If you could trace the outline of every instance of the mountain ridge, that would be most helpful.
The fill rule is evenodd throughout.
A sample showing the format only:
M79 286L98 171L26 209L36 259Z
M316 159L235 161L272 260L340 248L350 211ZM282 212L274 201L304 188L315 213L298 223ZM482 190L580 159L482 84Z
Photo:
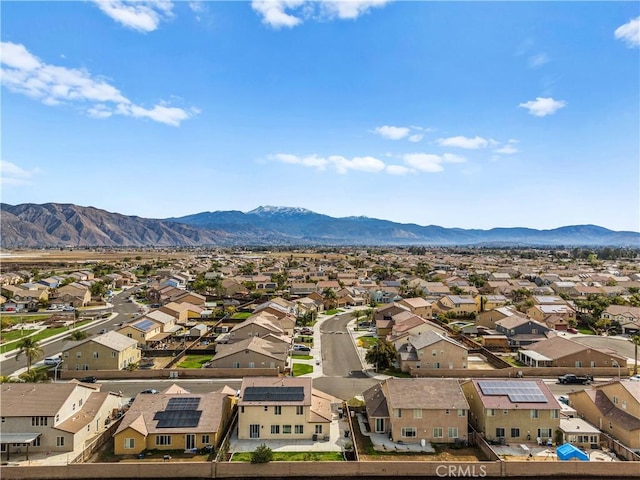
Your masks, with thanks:
M0 222L2 233L0 245L5 248L56 246L229 246L252 245L382 245L469 246L477 245L560 246L603 246L640 247L640 232L615 231L595 225L572 225L544 230L521 227L496 227L488 230L476 229L448 228L435 225L422 226L414 223L401 223L361 216L336 218L299 207L261 206L247 212L237 210L217 211L206 211L190 215L160 219L152 219L110 212L91 206L85 207L67 203L26 204L12 205L2 203Z

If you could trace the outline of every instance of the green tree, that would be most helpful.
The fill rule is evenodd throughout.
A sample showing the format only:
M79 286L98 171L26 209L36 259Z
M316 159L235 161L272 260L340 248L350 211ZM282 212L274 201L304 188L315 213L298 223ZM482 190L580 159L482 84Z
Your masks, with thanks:
M75 330L69 335L69 339L73 341L78 341L83 340L88 337L88 335L86 331L80 330Z
M269 463L273 458L273 452L267 445L263 443L254 450L251 455L251 463L254 464Z
M355 310L351 312L351 316L355 319L356 323L356 328L360 318L364 316L365 314L364 310Z
M91 295L95 297L99 296L99 297L103 296L106 292L107 288L104 282L102 281L97 281L92 284L90 288Z
M47 383L51 381L46 370L42 369L32 369L34 370L29 370L19 375L19 379L24 382L29 383Z
M256 268L254 263L252 262L247 262L239 267L239 272L243 275L254 275L256 272Z
M366 353L365 358L367 362L376 366L376 371L380 371L388 369L396 360L397 356L397 352L395 346L390 342L385 339L378 339Z
M634 345L634 364L633 373L635 376L638 372L638 347L640 344L640 334L636 334L631 337L631 340Z
M37 359L44 354L43 350L38 343L38 342L31 337L24 337L17 345L18 351L16 357L17 360L21 355L25 355L27 359L27 371L30 371L33 361Z
M287 273L285 272L281 272L279 273L275 273L271 274L271 281L276 283L277 285L277 289L281 291L284 287L287 281Z
M330 310L335 308L337 303L336 300L337 300L337 296L335 291L331 288L328 287L323 290L322 295L323 296L326 303L327 303L326 308Z

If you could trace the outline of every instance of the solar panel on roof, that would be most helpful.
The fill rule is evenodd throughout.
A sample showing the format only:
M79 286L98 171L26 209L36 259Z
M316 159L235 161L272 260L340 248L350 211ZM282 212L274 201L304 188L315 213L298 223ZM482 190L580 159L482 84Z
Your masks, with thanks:
M490 396L497 395L505 395L509 397L510 401L515 402L547 403L547 398L535 382L525 381L477 381L478 385L484 395Z
M158 420L157 428L186 428L198 426L202 411L198 410L167 410L157 412L154 416L154 420Z
M133 325L140 329L145 331L151 328L154 324L154 322L150 320L142 320L136 323Z
M272 387L246 387L244 392L243 399L245 401L300 401L304 400L304 386L275 387L271 386Z
M187 397L183 398L169 398L165 411L172 410L197 410L200 401L200 397Z

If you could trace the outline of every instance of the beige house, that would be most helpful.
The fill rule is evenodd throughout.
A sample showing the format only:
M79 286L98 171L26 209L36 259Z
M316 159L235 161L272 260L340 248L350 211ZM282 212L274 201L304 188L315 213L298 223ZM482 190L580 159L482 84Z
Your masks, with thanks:
M218 446L225 433L226 428L231 418L232 399L223 391L204 393L191 393L175 385L156 395L138 395L125 415L114 436L114 454L119 455L130 455L137 454L145 450L178 450L185 451L203 448L209 446Z
M340 400L312 388L312 377L251 377L243 379L238 404L238 439L300 440L301 439L317 439L329 434L334 410Z
M516 443L533 442L546 443L551 438L553 442L555 432L559 427L560 413L560 405L543 380L505 379L473 379L462 383L462 389L470 405L470 424L488 440L497 442Z
M272 342L268 340L257 337L251 337L240 341L228 344L218 344L216 347L216 353L210 363L210 368L267 368L278 369L279 373L284 373L288 358L290 345L279 342Z
M436 443L453 443L466 439L469 406L457 379L441 379L427 378L401 379L392 377L368 389L363 395L370 427L373 432L389 434L394 442L419 443L423 440Z
M417 297L415 298L406 298L401 300L397 303L406 307L414 314L426 319L432 318L432 303L421 297Z
M636 451L640 450L640 382L625 380L609 382L599 385L593 385L584 390L572 392L568 394L570 406L574 408L582 418L618 440L627 447Z
M162 334L163 323L147 318L141 320L137 320L131 323L123 325L117 332L127 337L132 338L137 341L138 345L142 347L146 346L148 342L153 342L168 334Z
M62 368L66 370L123 370L132 364L138 363L141 358L141 352L138 347L138 342L134 339L121 334L115 331L111 331L96 337L91 337L66 347L62 353L63 362Z
M461 316L475 314L479 311L479 307L472 296L466 295L443 295L433 306L434 313L443 314L452 311L454 312L456 316Z
M2 427L0 431L0 442L2 449L2 456L9 460L13 458L23 459L28 452L71 452L104 431L105 427L113 411L122 405L122 396L109 392L101 392L99 385L89 385L73 381L66 383L5 383L0 386L0 413L2 420Z
M634 334L640 332L640 307L614 305L610 305L605 309L601 315L601 319L608 321L617 321L621 325L623 333L628 334Z
M87 287L74 283L58 288L55 300L56 303L65 303L75 307L82 307L88 305L91 300L91 295L90 291Z
M410 336L407 341L396 345L401 371L411 373L412 376L420 376L420 369L462 369L467 368L468 362L467 358L468 354L468 348L449 337L440 333L430 331L422 334Z
M189 309L188 304L181 304L174 302L169 302L156 310L170 316L174 319L174 323L185 324L188 322L189 316Z
M235 326L232 329L229 333L229 338L234 341L243 340L252 337L263 337L269 334L281 336L285 336L286 332L279 326L270 320L269 316L273 321L277 322L277 318L271 316L266 314L258 314L247 318L246 320Z
M600 446L600 430L582 419L577 417L560 417L560 426L559 428L563 436L563 442L568 442L579 448L585 448L598 449Z
M563 318L567 323L571 323L575 322L575 310L569 305L554 304L552 305L535 305L526 310L527 316L539 322L544 322L547 317L554 316L558 316Z
M515 316L523 318L527 318L525 314L518 311L514 306L504 306L482 312L477 315L475 322L476 326L482 326L491 329L496 329L496 322L497 322L506 318Z
M518 351L518 360L531 367L554 367L581 368L610 367L614 365L620 365L626 368L627 358L610 349L598 348L584 345L570 339L560 336L554 336L547 339L541 340Z
M480 295L473 298L476 302L478 308L478 312L482 312L505 306L509 301L506 296L502 295Z

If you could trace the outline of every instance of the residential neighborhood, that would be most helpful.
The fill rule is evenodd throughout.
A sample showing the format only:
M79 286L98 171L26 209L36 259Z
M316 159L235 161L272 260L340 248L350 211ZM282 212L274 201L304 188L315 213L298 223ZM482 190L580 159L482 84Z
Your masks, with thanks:
M541 253L537 260L499 252L462 255L455 251L425 251L420 259L399 250L350 252L337 250L329 255L310 251L276 255L268 253L189 253L160 267L153 259L99 264L79 270L52 270L43 275L31 268L2 273L3 345L11 338L16 351L3 350L3 368L21 351L32 363L17 373L3 372L1 453L8 464L48 461L41 453L65 452L81 459L92 457L78 445L91 445L90 452L112 449L113 459L141 460L146 451L165 456L205 454L218 459L248 454L264 443L278 450L301 449L352 456L367 441L372 452L409 450L417 455L435 455L441 448L472 449L480 462L489 453L503 460L512 455L549 457L563 444L571 444L597 459L640 461L638 401L640 397L636 354L640 281L637 262L592 264L558 255L551 262ZM346 377L327 377L339 365L334 348L342 355L352 350L358 366L346 372L361 371L371 384L345 396L337 388ZM581 389L557 394L556 377L566 374L584 375L595 380ZM45 359L17 344L36 335L44 345L60 345L56 355ZM226 379L232 385L192 392L180 379ZM584 291L574 287L594 282L620 285L614 293ZM26 393L39 398L60 398L60 406L19 402ZM156 377L175 381L159 390L141 387ZM127 395L125 380L141 385L139 393ZM333 378L328 390L315 386ZM117 392L102 393L104 383Z

